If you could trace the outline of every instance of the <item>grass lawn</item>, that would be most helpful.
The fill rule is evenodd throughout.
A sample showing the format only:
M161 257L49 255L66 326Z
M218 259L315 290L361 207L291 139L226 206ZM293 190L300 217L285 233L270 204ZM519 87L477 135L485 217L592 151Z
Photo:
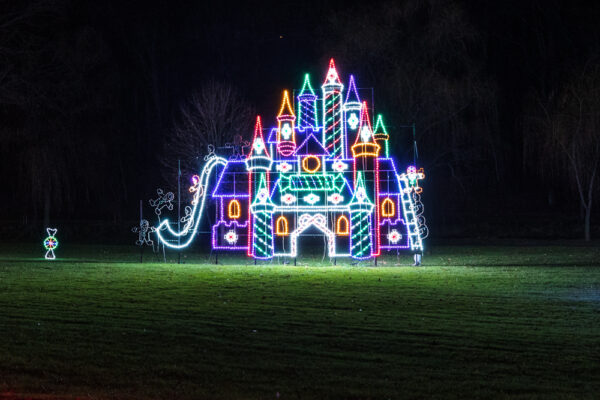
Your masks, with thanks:
M36 398L277 399L373 398L598 398L600 391L600 250L596 247L437 247L423 259L423 267L411 267L409 258L384 257L376 268L370 262L352 266L345 260L334 267L318 259L300 259L296 267L274 263L254 265L245 258L220 258L224 265L207 264L204 256L186 257L186 264L163 264L148 256L148 263L140 264L134 247L71 246L61 244L54 262L31 257L44 254L39 246L0 246L0 399L11 397L10 393Z

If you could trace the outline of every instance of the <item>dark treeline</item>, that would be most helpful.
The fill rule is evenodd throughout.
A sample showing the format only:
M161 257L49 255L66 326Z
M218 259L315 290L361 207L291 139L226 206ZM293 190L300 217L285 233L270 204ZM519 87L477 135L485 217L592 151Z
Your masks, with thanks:
M175 161L181 157L185 175L197 168L209 144L225 145L238 134L250 139L253 115L260 113L268 125L273 124L282 89L299 87L303 73L310 72L317 86L329 57L335 57L341 75L356 74L360 88L374 88L375 110L385 116L394 153L407 163L413 160L412 134L415 128L420 166L426 167L425 196L426 214L433 236L506 237L592 237L598 221L597 203L600 148L600 52L599 5L549 0L486 2L470 1L412 0L364 4L360 2L282 2L270 5L240 7L224 3L206 5L202 2L90 2L67 0L42 0L25 2L0 1L0 161L5 200L0 215L5 222L2 234L31 234L50 221L103 221L117 225L136 218L138 200L151 198L156 187L174 188Z

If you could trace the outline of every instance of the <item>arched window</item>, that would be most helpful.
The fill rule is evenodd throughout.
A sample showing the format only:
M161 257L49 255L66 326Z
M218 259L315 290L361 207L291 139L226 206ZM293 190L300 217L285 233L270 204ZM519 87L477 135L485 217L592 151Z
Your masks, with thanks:
M342 215L337 219L336 228L336 234L341 235L345 236L349 235L349 222L347 217L343 215Z
M231 219L238 219L241 215L241 207L239 202L237 199L233 199L229 202L228 207L228 217Z
M395 215L395 207L394 203L390 198L386 198L383 202L381 206L381 213L383 217L394 217Z
M289 234L288 227L288 223L287 219L283 216L280 216L276 221L276 234L280 236L286 236Z

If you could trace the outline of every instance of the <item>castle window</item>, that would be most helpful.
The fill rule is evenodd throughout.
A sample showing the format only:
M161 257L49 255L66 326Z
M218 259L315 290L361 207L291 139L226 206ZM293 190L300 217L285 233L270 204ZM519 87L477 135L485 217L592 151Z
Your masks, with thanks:
M230 219L236 219L240 218L241 214L241 207L239 202L237 199L233 199L229 202L228 207L228 215Z
M287 236L289 233L288 227L288 223L287 219L283 216L280 216L276 221L276 234L280 236Z
M343 215L337 219L336 228L336 234L341 235L345 236L349 235L349 222L347 217Z
M381 213L383 217L394 217L395 215L395 207L394 203L390 198L386 198L383 202L381 206Z
M302 167L305 172L309 173L313 173L319 170L321 166L321 162L318 156L311 155L307 156L302 159Z

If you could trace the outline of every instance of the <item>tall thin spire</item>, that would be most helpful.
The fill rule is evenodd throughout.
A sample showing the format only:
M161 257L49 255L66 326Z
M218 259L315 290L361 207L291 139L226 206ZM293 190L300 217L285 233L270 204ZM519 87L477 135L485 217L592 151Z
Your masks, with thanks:
M389 158L389 135L387 131L383 122L382 116L380 113L377 117L375 126L373 134L375 141L384 149L386 158Z
M341 82L333 59L330 59L329 67L325 81L322 86L323 94L323 124L322 143L326 150L335 158L345 158L346 151L346 147L344 135L342 93L344 87Z
M361 102L356 89L355 80L353 75L351 75L349 81L348 90L345 101L345 105L352 104L357 104L360 106Z
M277 151L281 156L286 157L291 156L296 148L295 133L295 128L294 123L296 119L291 106L289 98L289 94L287 90L285 90L282 102L277 119L278 123L277 142Z
M310 82L310 74L305 74L304 82L300 93L297 97L298 101L298 126L299 130L304 132L307 129L312 129L313 132L317 130L317 114L316 101L317 97L315 94Z

